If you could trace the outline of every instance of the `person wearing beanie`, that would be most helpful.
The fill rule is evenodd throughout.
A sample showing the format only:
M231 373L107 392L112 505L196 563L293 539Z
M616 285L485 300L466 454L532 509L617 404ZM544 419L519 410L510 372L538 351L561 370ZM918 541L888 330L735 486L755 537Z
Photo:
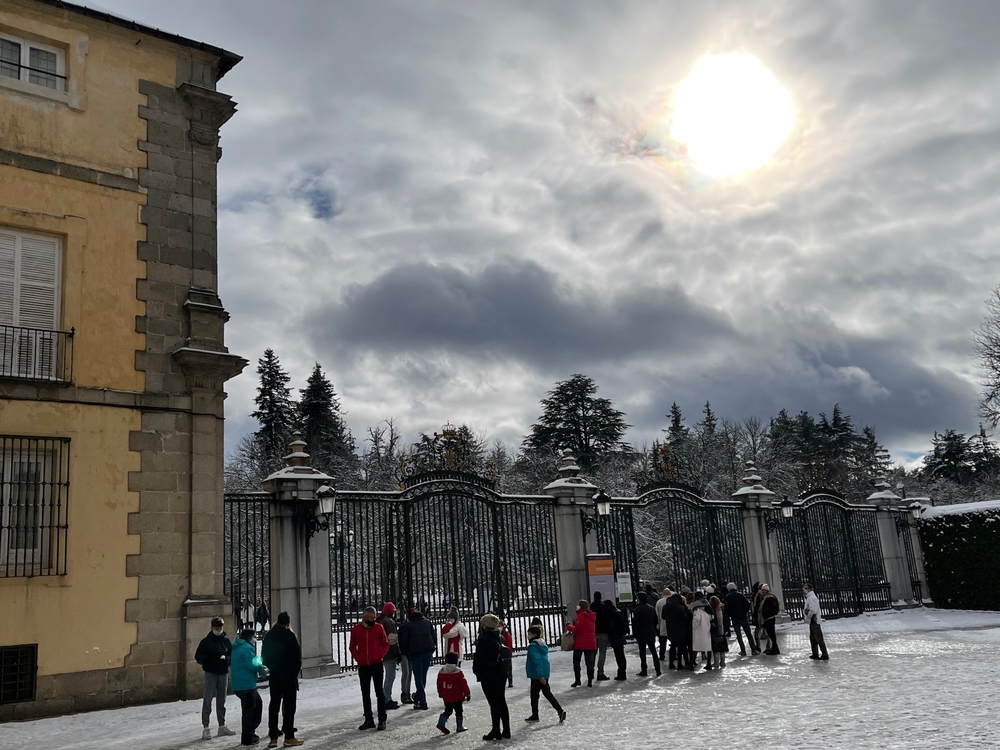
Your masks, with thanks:
M382 663L384 676L383 681L383 692L386 710L397 710L400 704L392 699L392 693L397 667L401 659L398 644L398 635L396 623L394 619L396 608L392 602L386 602L383 606L377 622L385 631L389 646Z
M751 650L751 654L756 656L759 652L759 648L753 636L748 617L751 610L751 604L748 598L738 590L735 583L730 582L727 586L727 593L723 602L724 606L724 618L731 624L731 628L735 633L742 657L747 656L747 651L743 636L745 634Z
M500 620L495 614L485 614L480 621L480 631L476 643L476 649L473 660L473 671L490 706L492 725L491 731L482 738L487 741L511 738L509 710L506 701L507 665L512 657L500 633Z
M580 599L578 605L575 622L567 625L567 631L574 633L573 663L575 680L571 687L577 687L581 685L581 659L585 660L587 668L588 687L593 687L593 683L597 650L596 625L596 616L589 608L589 602L584 599Z
M408 615L407 621L400 626L398 633L399 638L398 643L401 653L409 658L414 683L413 706L415 710L428 710L425 691L427 676L433 656L437 649L437 638L434 628L420 609L413 609Z
M217 736L232 736L236 733L227 727L225 722L226 712L225 704L232 649L232 645L225 635L224 622L219 616L211 620L211 631L198 645L194 659L204 669L204 679L202 717L203 730L202 739L211 739L212 735L209 726L212 710L212 704L214 699L218 724Z
M458 654L452 651L445 654L445 665L438 671L437 686L438 695L444 700L444 711L440 716L436 727L445 735L450 733L447 727L448 720L454 711L457 724L456 732L461 733L466 731L464 724L463 702L471 698L471 692L467 681L463 672L458 665L459 660Z
M253 627L247 627L242 630L239 638L234 641L232 650L231 671L231 685L235 695L239 698L242 710L241 733L240 745L251 746L259 743L259 737L255 733L262 720L262 701L257 688L258 681L266 677L261 659L257 655L255 633Z
M363 612L362 621L355 624L351 631L349 647L352 656L357 664L363 703L364 721L359 730L373 729L384 730L386 722L386 704L383 689L384 672L383 661L389 649L389 644L384 628L377 621L376 609L369 605ZM373 684L377 704L378 722L377 726L372 713L371 692Z
M278 614L276 623L268 632L263 641L261 657L264 664L269 669L269 689L270 695L268 713L269 748L276 748L279 735L284 735L283 746L292 747L303 745L303 740L296 738L294 722L297 702L298 676L301 669L301 647L297 638L290 626L290 616L286 611ZM280 734L278 726L279 711L282 722Z

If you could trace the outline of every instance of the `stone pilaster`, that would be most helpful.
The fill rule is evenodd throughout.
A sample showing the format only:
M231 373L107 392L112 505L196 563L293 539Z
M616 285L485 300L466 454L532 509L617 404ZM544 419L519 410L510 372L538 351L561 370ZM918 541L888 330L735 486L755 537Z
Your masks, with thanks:
M913 605L912 586L900 530L897 526L898 513L901 498L892 492L888 483L884 477L878 480L874 486L875 491L867 498L868 502L876 506L876 522L882 554L883 566L890 588L891 600L895 606Z
M242 371L247 361L228 352L223 340L228 315L218 297L216 188L219 128L236 110L229 96L214 90L214 79L203 70L197 84L182 78L174 87L141 79L138 90L147 97L137 115L146 122L146 138L137 145L146 155L146 166L139 170L138 180L147 197L138 219L146 226L146 238L136 250L146 265L146 277L137 281L136 296L146 304L145 315L136 318L136 330L145 335L145 347L135 354L135 367L145 373L141 430L130 434L130 447L141 454L141 469L129 476L130 489L140 493L139 511L129 517L129 532L140 536L140 552L127 559L126 574L139 577L138 599L127 601L125 618L138 624L137 640L125 662L129 670L138 670L140 684L124 695L126 703L201 695L203 678L193 655L213 616L229 617L231 608L223 593L223 486L225 381Z
M596 532L584 539L581 512L595 514L593 497L597 490L596 486L579 476L580 469L576 464L572 451L564 449L559 478L544 488L544 492L555 498L555 527L556 557L559 574L562 602L568 613L574 612L580 599L590 600L586 566L586 554L597 552Z
M331 617L330 542L328 528L321 528L316 518L318 500L316 490L334 480L310 466L305 443L295 434L290 454L285 457L286 467L266 478L263 489L273 495L270 509L271 611L274 620L281 611L290 615L292 629L298 634L302 649L302 677L309 678L331 675L340 671L340 666L333 660Z

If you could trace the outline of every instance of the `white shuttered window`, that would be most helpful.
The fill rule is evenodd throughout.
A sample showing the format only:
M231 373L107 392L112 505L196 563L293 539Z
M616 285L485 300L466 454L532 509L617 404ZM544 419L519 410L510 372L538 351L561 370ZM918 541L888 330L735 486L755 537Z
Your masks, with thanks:
M61 242L58 237L19 232L0 227L0 374L37 378L52 378L55 372L56 336L38 332L57 330L59 321Z

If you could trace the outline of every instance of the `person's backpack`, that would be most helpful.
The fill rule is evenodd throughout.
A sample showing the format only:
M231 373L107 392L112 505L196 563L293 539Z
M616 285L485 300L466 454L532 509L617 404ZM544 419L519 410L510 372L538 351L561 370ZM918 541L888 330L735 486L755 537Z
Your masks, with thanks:
M507 670L507 665L512 661L512 655L510 650L505 643L501 642L497 658L497 662L501 667L504 674Z

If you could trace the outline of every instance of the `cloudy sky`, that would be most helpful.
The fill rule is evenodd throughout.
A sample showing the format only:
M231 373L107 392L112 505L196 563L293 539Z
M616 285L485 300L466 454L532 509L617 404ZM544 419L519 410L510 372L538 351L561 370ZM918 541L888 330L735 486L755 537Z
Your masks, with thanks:
M656 437L675 399L693 421L707 399L721 416L770 416L780 408L828 412L836 402L860 424L871 423L898 462L925 451L934 429L976 430L977 375L971 341L990 290L1000 279L997 251L1000 234L1000 3L994 2L496 2L318 2L102 0L102 6L145 23L231 49L246 58L219 85L239 102L239 113L224 127L219 204L221 295L231 314L229 348L255 362L265 348L273 346L299 386L318 360L334 382L356 437L384 417L396 417L408 437L461 421L516 444L539 412L538 401L556 381L584 372L627 414L635 443ZM754 54L788 92L795 119L783 145L758 169L722 179L707 176L669 136L674 90L704 55ZM228 388L229 443L249 429L256 379L251 367Z

